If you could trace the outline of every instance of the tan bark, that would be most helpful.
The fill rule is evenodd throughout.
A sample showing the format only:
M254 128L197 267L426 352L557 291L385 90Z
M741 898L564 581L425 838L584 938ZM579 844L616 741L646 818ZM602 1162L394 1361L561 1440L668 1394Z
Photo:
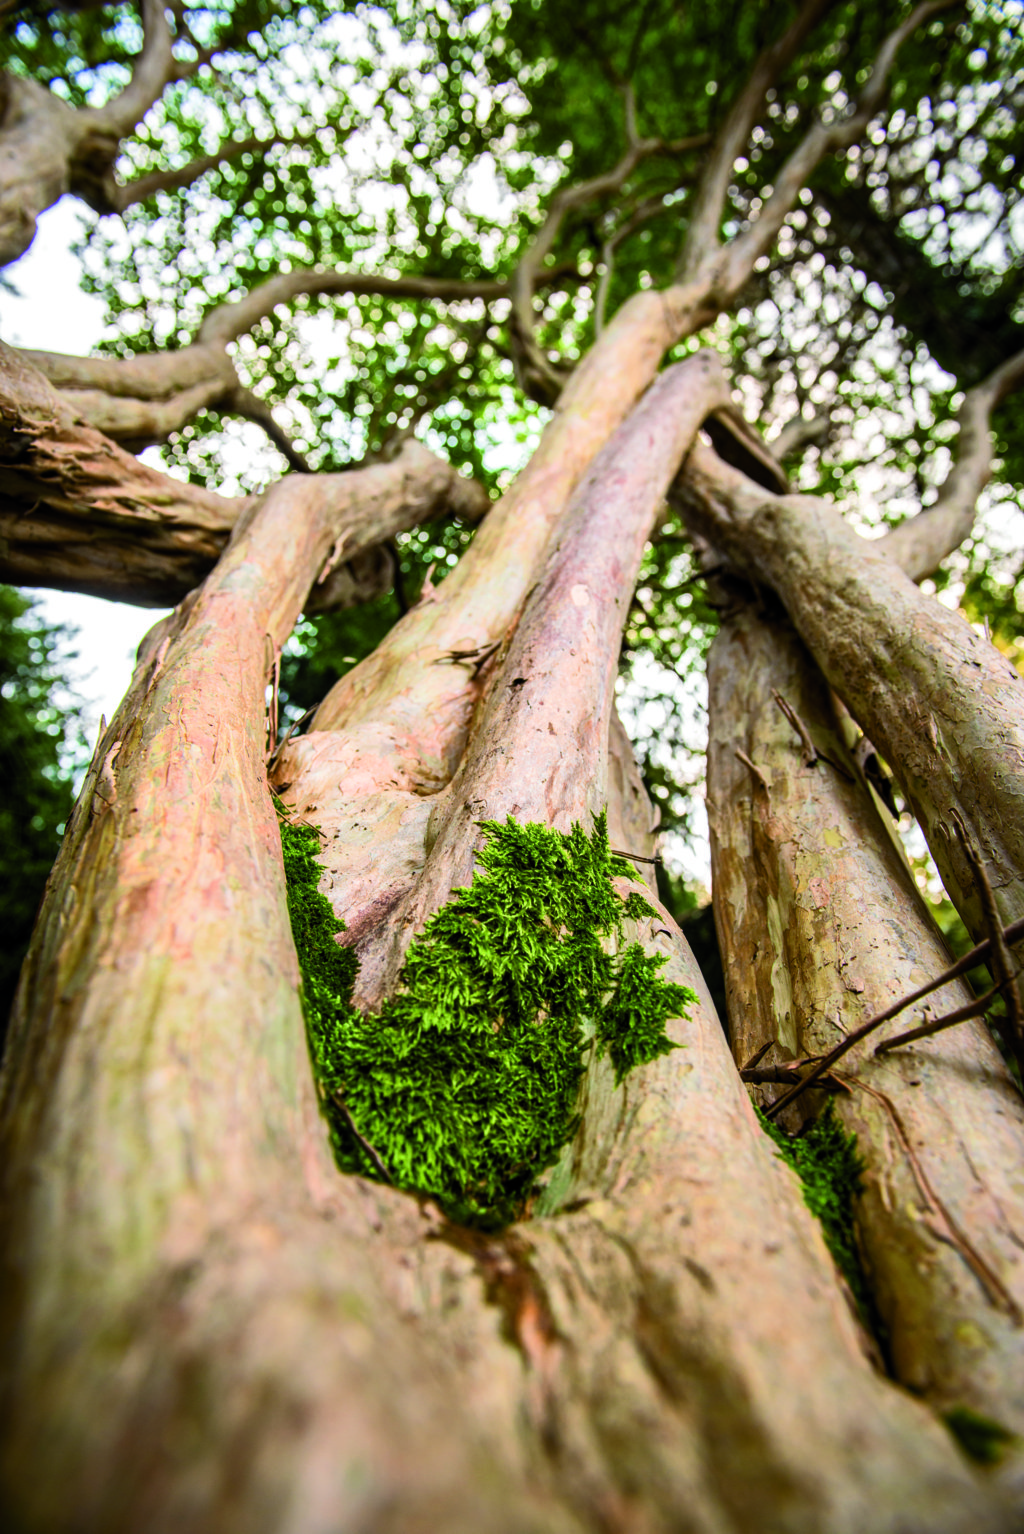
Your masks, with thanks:
M709 656L708 808L712 839L715 913L724 958L734 1057L740 1066L771 1039L766 1065L827 1051L854 1027L948 967L949 957L890 829L855 770L831 711L829 689L781 611L755 608L736 595ZM1024 1105L984 1024L976 1019L911 1047L873 1058L874 1037L843 1059L842 1072L854 1089L833 1099L867 1166L856 1222L868 1280L888 1337L887 1350L896 1378L943 1410L966 1405L1024 1435ZM791 705L821 756L810 766L799 735L777 705L774 693ZM939 1014L970 999L960 980L937 991L930 1002ZM1004 1466L1024 1506L1024 1463ZM891 1035L909 1026L906 1017L887 1026ZM804 1096L800 1116L813 1108Z
M827 502L810 497L771 496L699 443L686 467L685 490L711 538L736 566L777 590L797 630L823 672L892 769L926 837L947 889L976 941L989 935L973 871L955 832L955 815L962 816L982 855L1004 925L1024 914L1024 680L1000 652L956 614L922 593L878 544L859 537Z
M28 585L42 584L154 607L179 601L211 571L248 500L220 496L151 469L77 418L67 396L59 394L15 350L0 347L0 579ZM332 571L312 590L309 611L348 604L379 588L377 565L364 559L369 550L396 533L450 510L476 521L488 504L484 491L411 439L392 462L323 478L325 494L366 509L364 522L337 551Z
M2 1183L8 1236L3 1317L9 1365L4 1467L9 1509L32 1529L249 1534L253 1531L610 1530L946 1534L1009 1530L1008 1512L978 1481L928 1412L874 1374L797 1186L757 1127L712 1011L703 1004L671 1030L683 1047L614 1088L599 1066L588 1079L582 1132L552 1179L543 1216L495 1238L452 1229L415 1201L330 1172L306 1071L274 820L263 777L263 690L272 651L283 641L317 570L348 524L317 482L294 477L247 510L217 571L151 638L127 700L99 747L51 885L18 1009L4 1084ZM552 775L573 744L542 728L522 785L522 818L585 810L590 785L574 772L552 793ZM697 979L685 945L662 913L637 934L669 959L672 978ZM552 549L547 611L533 609L534 636L560 622L565 570ZM506 709L493 723L511 744L522 720ZM600 758L607 746L591 729L583 747ZM584 538L576 552L582 577L593 554ZM576 696L578 719L598 699Z

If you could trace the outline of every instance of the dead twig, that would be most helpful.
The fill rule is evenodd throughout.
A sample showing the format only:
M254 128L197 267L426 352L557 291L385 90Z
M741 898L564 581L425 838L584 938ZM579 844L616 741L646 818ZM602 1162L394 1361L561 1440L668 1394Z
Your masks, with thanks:
M989 966L996 988L1001 990L1006 1008L1009 1037L1008 1041L1024 1080L1024 1022L1017 985L1019 971L1012 959L1004 937L994 894L983 861L972 840L960 811L954 807L950 815L963 851L972 869L984 913L990 944Z
M274 753L278 727L280 667L281 651L274 644L272 637L268 634L264 637L270 641L273 653L272 668L272 690L270 703L267 713L267 730L268 734L267 757L268 763Z
M316 712L320 704L314 704L290 725L285 735L268 760L267 765L267 771L270 772L294 733Z
M746 1083L759 1085L780 1084L788 1085L801 1081L799 1070L791 1064L754 1068L743 1068L740 1072L741 1080ZM818 1080L818 1089L831 1092L845 1092L849 1090L844 1080L836 1076L827 1073Z
M372 1144L361 1133L356 1126L350 1111L341 1096L336 1092L331 1092L330 1097L332 1102L336 1105L343 1115L352 1134L371 1161L376 1169L387 1183L393 1185L393 1180L384 1162Z
M980 997L954 1011L906 1032L885 1040L875 1048L874 1055L879 1056L903 1044L935 1034L959 1023L984 1014L993 1001L1000 994L1000 985L995 985Z
M773 688L772 697L780 710L799 736L802 744L802 759L804 767L815 766L819 759L825 761L847 781L854 782L853 775L826 753L817 748L804 721L784 696Z
M766 1110L766 1117L772 1118L810 1087L846 1053L876 1029L906 1009L952 980L961 976L981 961L986 960L990 949L990 940L986 939L932 980L893 1003L890 1007L868 1019L825 1055L821 1057L799 1084L783 1095ZM1001 937L1004 944L1008 946L1024 939L1024 917L1002 930Z
M663 864L663 859L659 856L650 857L609 847L609 852L613 855L629 860L654 865L659 865Z
M762 770L741 749L737 748L734 753L737 759L743 763L759 782L766 795L770 796L770 787Z
M774 1038L769 1038L744 1064L741 1068L741 1072L756 1068L764 1057L776 1042Z
M802 744L803 766L810 767L817 763L818 753L808 729L799 715L789 702L778 690L773 688L772 693L773 699L780 710L799 736Z

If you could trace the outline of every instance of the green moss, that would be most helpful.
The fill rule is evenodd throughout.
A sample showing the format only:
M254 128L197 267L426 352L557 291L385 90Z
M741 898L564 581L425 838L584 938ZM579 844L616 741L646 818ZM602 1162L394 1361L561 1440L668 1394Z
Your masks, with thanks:
M539 1174L553 1163L576 1129L579 1086L590 1050L608 1055L617 1080L674 1047L665 1035L665 1024L694 1000L692 991L661 979L661 961L633 943L616 952L625 919L654 913L637 893L622 901L611 880L635 871L610 851L603 816L589 837L578 824L567 836L541 825L489 822L472 886L457 891L409 948L397 991L379 1013L361 1014L350 1005L355 960L334 939L343 926L319 892L318 835L312 827L281 824L290 913L303 979L303 997L313 1066L339 1167L432 1196L457 1220L486 1225L503 1224L523 1214Z
M789 1136L777 1125L758 1114L762 1127L774 1142L782 1158L799 1176L805 1203L821 1224L826 1244L855 1297L868 1324L873 1320L873 1309L861 1266L854 1236L853 1206L861 1187L863 1163L857 1151L855 1136L845 1132L830 1102L819 1119L798 1136Z
M1009 1448L1018 1442L1017 1436L999 1423L978 1413L967 1407L961 1406L952 1409L944 1414L943 1420L966 1454L978 1463L992 1465L999 1463Z

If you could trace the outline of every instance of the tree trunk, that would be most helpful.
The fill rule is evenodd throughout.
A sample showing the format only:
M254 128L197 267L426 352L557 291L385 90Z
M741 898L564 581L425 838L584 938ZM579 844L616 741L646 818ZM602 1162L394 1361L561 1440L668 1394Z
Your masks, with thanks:
M956 833L958 820L979 847L1003 925L1024 916L1024 680L1006 658L960 616L924 595L881 546L860 538L825 501L811 497L771 495L699 444L686 466L685 490L713 542L740 570L773 587L822 672L891 767L921 828L953 902L977 942L990 935L984 898L968 854Z
M615 1085L607 1062L590 1068L578 1136L552 1173L534 1218L495 1236L451 1226L431 1204L332 1170L309 1076L275 823L265 775L264 688L273 659L331 549L357 529L359 508L339 507L327 481L292 478L244 510L214 574L149 637L128 697L100 743L50 886L19 998L4 1085L6 1486L12 1524L29 1529L198 1531L629 1530L1006 1531L1015 1515L967 1463L932 1413L879 1375L797 1184L757 1125L686 943L664 911L637 925L639 940L703 997L670 1031L682 1047ZM368 964L369 995L391 982L407 913L417 926L468 873L480 811L565 825L608 800L625 848L648 852L651 817L611 707L615 657L643 541L682 453L723 388L711 359L698 357L667 374L603 450L592 402L580 420L566 407L517 498L517 519L487 524L453 578L411 615L400 641L340 691L284 762L292 805L330 830L325 877ZM400 659L416 632L426 651ZM480 632L506 636L489 655ZM589 442L567 468L565 447Z
M845 748L826 684L784 616L770 605L758 611L739 594L731 605L710 657L708 801L712 838L715 914L723 949L734 1055L740 1066L770 1040L776 1044L765 1065L826 1052L857 1025L944 970L951 962L889 826ZM1024 1105L983 1022L975 1020L874 1059L879 1033L843 1058L842 1077L851 1089L835 1098L836 1109L867 1164L856 1224L866 1272L895 1377L943 1411L967 1407L1024 1434L1024 1275L1019 1233L1024 1227ZM963 980L936 991L930 1002L941 1015L971 999ZM778 699L793 709L819 755L813 763ZM1018 1459L1003 1470L1020 1488L1024 1469ZM812 1108L807 1095L789 1111L801 1117ZM907 1015L887 1026L891 1035L908 1028Z

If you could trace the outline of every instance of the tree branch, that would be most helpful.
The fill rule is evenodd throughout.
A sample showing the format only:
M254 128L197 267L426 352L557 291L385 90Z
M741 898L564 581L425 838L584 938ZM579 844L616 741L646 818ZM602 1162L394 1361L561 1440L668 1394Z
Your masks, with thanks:
M129 182L117 185L111 196L114 211L121 213L161 191L177 191L191 186L210 170L232 162L247 153L260 154L280 144L298 146L309 143L317 134L313 133L291 138L276 136L265 138L250 137L244 140L226 140L213 153L197 157L184 166L147 173Z
M665 193L660 193L643 201L623 223L610 236L602 246L601 259L604 268L599 279L595 296L594 322L596 335L600 335L605 326L607 299L613 273L615 251L638 228L665 210Z
M780 462L811 445L817 445L826 441L832 429L832 424L827 416L814 416L810 421L798 415L787 422L773 440L766 445Z
M82 109L84 117L95 130L119 139L133 130L160 96L174 73L173 38L167 18L164 0L142 0L143 46L135 61L129 82L118 95L102 107Z
M619 191L639 164L655 155L677 156L708 143L708 135L702 134L671 142L657 138L637 139L628 135L635 132L635 122L630 110L631 92L626 88L626 127L629 144L626 152L615 166L600 175L564 188L555 194L543 224L517 265L511 282L513 350L521 385L528 394L544 403L553 403L565 382L564 377L549 361L535 344L533 297L539 282L544 261L550 253L567 214L571 210Z
M253 497L224 497L152 469L77 418L72 407L22 355L0 344L0 580L83 592L146 606L173 605L205 578L223 550L241 511L252 505ZM450 511L477 521L489 505L485 491L413 440L390 461L317 478L335 493L362 505L367 535L345 546L344 565L315 593L318 610L360 599L359 583L346 568L352 560L401 531Z
M786 32L760 54L746 83L730 110L715 140L694 198L676 280L686 281L706 265L709 253L721 247L720 230L734 164L746 147L768 91L791 61L809 33L833 5L836 0L807 0Z
M511 294L508 282L490 279L473 281L422 276L390 277L367 273L299 270L273 277L238 299L218 306L209 313L201 324L197 337L198 344L216 342L224 346L250 329L278 306L302 295L376 295L440 301L450 303L479 298L488 303Z
M774 190L751 227L725 247L713 269L712 279L718 304L723 307L741 290L758 258L770 250L799 193L824 155L847 147L858 139L882 104L893 64L903 42L932 17L961 4L963 0L923 0L900 25L889 33L876 56L870 74L850 116L832 124L815 123L785 163L777 179Z
M992 372L983 382L967 392L958 413L959 430L955 461L933 504L888 533L883 542L884 550L917 582L925 578L969 536L973 527L977 499L991 475L992 445L989 420L994 409L1012 392L1024 385L1024 351L1020 351Z
M225 407L234 413L259 425L285 458L292 470L303 473L314 472L302 454L295 447L288 435L275 419L270 407L249 390L240 385L225 402Z

